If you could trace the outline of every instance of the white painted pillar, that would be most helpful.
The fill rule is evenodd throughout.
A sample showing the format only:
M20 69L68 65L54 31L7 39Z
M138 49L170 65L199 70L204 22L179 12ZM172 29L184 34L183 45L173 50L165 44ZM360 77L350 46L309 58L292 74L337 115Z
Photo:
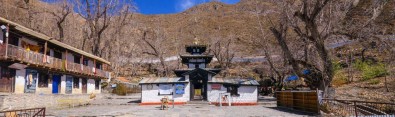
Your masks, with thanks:
M62 75L61 78L61 85L59 86L61 86L59 90L60 90L60 94L65 94L66 90L66 75Z
M25 83L26 70L24 69L20 69L22 70L16 70L15 80L14 93L19 94L24 93Z

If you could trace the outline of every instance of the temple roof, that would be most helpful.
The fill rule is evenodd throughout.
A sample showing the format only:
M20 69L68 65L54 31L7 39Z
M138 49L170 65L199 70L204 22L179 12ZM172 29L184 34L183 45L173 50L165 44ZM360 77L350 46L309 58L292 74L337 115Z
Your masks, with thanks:
M215 56L213 55L180 55L181 59L182 57L189 58L200 58L205 57L203 58L207 57L211 57L211 58Z
M208 83L215 83L224 84L239 85L247 85L256 86L260 85L255 79L251 78L217 78L213 77L211 81L208 81Z
M182 79L184 78L178 77L173 78L167 77L162 77L160 78L144 78L138 83L141 84L158 84L163 83L161 84L170 83L186 83L188 82Z
M201 58L206 59L205 63L210 63L212 59L214 56L212 55L180 55L180 56L182 59L182 63L189 63L190 62L189 59L197 59Z
M185 75L183 74L187 74L186 73L194 70L196 69L176 69L178 70L174 70L174 73L179 77L181 77ZM208 71L210 73L214 74L218 74L221 70L221 69L206 68L202 69L203 70ZM201 69L200 67L199 69Z
M209 45L203 44L192 44L188 45L185 45L185 47L204 47L204 48L208 46Z

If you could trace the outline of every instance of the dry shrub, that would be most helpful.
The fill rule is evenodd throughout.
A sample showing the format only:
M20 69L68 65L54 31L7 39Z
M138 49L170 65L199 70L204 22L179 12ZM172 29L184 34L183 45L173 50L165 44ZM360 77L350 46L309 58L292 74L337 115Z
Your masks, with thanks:
M115 94L124 96L128 94L135 93L139 93L141 91L139 87L138 86L134 87L129 87L124 84L122 84L118 83L115 89L113 89L112 93Z

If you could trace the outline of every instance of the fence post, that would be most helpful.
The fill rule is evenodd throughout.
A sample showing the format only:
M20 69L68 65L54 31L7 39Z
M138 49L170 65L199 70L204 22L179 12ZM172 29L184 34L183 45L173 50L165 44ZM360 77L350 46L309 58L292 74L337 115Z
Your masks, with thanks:
M357 107L356 102L357 101L353 101L354 105L355 116L358 117Z

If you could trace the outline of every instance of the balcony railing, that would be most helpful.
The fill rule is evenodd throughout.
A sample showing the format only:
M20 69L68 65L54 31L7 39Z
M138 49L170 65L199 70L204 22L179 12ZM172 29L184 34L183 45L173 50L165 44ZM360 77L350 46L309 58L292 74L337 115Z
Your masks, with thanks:
M107 71L103 71L99 69L95 69L92 67L72 62L63 60L49 56L44 56L46 55L36 52L27 50L23 48L12 45L8 45L8 50L6 59L16 60L30 64L61 70L68 71L66 72L78 73L86 75L99 76L97 77L109 78L109 74ZM5 45L0 44L0 56L1 58L5 58Z

